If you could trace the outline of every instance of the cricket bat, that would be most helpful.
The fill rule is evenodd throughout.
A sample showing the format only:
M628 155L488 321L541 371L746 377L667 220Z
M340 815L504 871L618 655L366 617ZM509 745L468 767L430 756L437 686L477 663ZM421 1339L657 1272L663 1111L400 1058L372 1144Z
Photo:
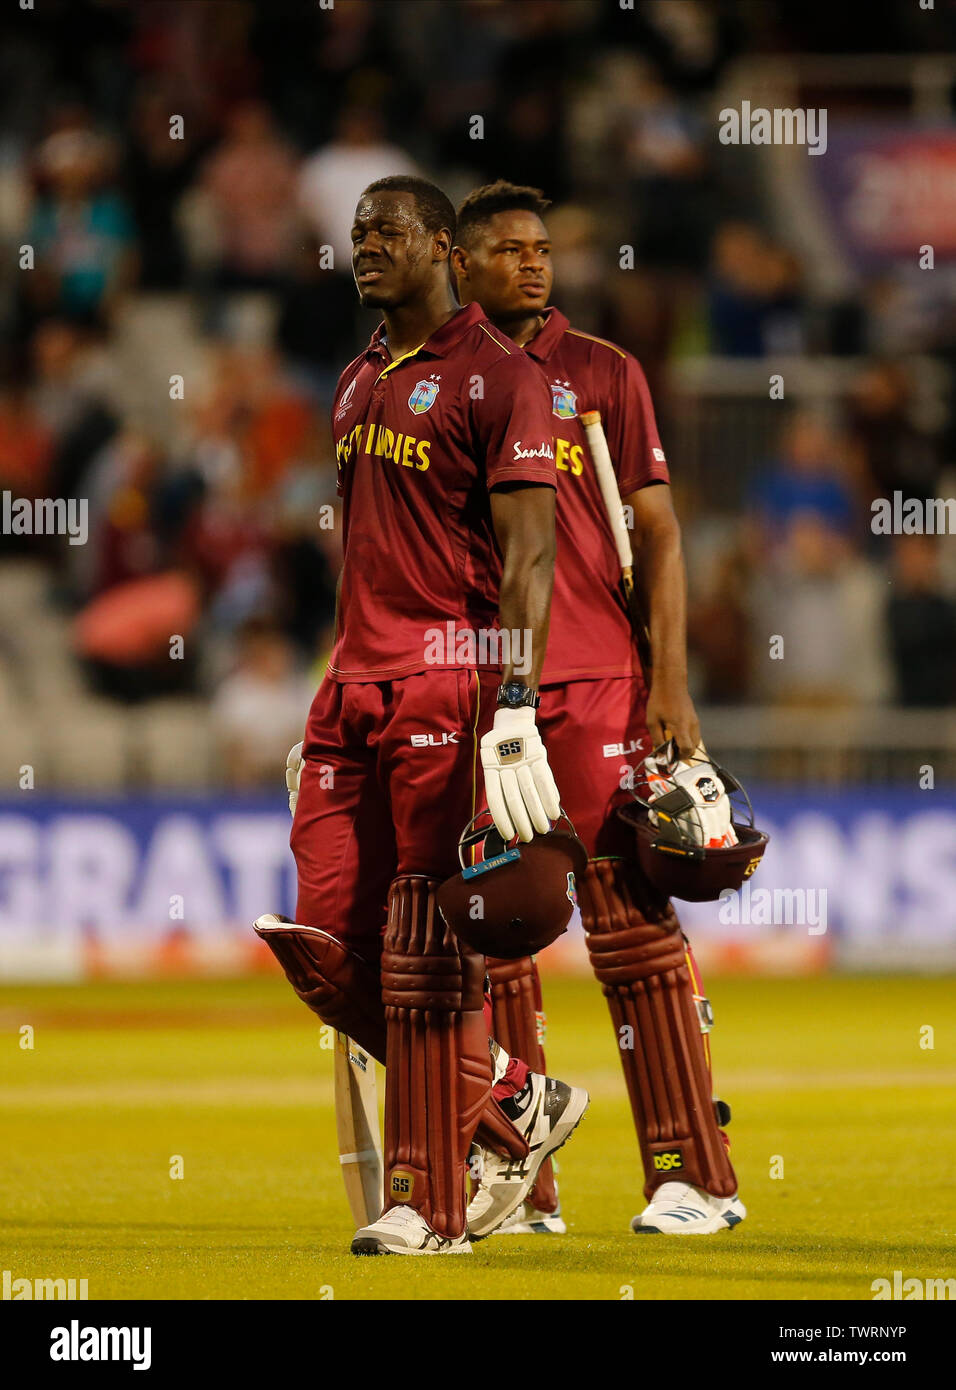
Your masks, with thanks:
M381 1214L383 1203L383 1160L374 1059L343 1032L337 1032L334 1059L334 1092L338 1145L344 1185L356 1228L367 1226Z
M623 589L643 669L649 673L651 666L651 651L650 636L640 605L634 582L631 544L617 481L602 424L600 411L583 412L580 417L597 476L622 572Z
M622 572L622 584L643 669L648 674L652 668L650 636L634 584L632 551L622 503L599 411L587 411L580 416L586 435L612 532ZM696 749L702 758L710 759L702 740Z

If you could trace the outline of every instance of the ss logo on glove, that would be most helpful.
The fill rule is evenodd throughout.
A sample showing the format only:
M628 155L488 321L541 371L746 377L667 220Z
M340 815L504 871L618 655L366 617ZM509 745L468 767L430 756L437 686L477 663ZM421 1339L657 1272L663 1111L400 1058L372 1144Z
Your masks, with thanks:
M550 829L550 823L560 816L560 799L535 720L535 710L527 705L517 709L498 707L492 728L481 738L481 762L484 773L487 802L497 830L506 842L516 835L523 841L530 842L535 832L545 835Z
M519 740L510 740L512 741L502 742L497 744L496 749L499 760L503 763L512 762L522 756L523 745L523 741Z

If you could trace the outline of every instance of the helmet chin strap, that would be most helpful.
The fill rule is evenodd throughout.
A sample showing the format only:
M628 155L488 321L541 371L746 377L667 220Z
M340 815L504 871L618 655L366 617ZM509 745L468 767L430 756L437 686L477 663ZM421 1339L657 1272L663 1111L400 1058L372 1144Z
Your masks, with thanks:
M490 811L486 807L475 815L465 828L459 840L459 860L463 869L467 867L466 863L467 853L482 845L482 859L488 860L496 857L504 852L507 843L492 822L487 829L477 827L477 822L484 817L490 818ZM563 820L566 824L572 835L576 837L575 826L562 806L558 818L551 823L551 831L555 830Z

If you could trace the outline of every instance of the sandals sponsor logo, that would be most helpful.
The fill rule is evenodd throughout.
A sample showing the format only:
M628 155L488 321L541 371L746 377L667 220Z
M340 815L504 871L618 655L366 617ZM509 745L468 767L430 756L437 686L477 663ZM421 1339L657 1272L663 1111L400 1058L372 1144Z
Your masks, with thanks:
M525 459L541 458L550 460L554 460L554 453L551 443L545 442L535 447L522 448L523 441L517 439L514 443L514 461Z

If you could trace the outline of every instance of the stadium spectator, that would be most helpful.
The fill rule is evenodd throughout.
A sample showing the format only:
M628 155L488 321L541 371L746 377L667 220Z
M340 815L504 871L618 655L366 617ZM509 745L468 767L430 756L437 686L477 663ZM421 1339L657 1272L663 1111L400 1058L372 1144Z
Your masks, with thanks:
M186 573L171 569L119 582L98 595L78 613L73 626L74 646L93 688L100 694L130 704L162 695L194 692L198 664L193 634L200 617L200 595L192 578Z
M111 184L113 153L107 141L90 128L59 130L44 141L37 153L36 166L40 187L28 234L36 255L36 269L28 284L33 309L38 312L54 312L91 324L106 315L135 276L136 259L133 225L126 202Z
M632 236L641 265L662 268L700 270L705 266L713 224L713 191L704 153L705 129L691 106L683 105L646 63L637 66L632 104L623 117L619 139L629 186L634 232Z
M885 582L878 568L862 556L849 538L812 510L792 513L775 554L756 570L750 596L755 693L772 702L818 708L880 703L889 696L891 683L883 610L885 603Z
M911 535L897 537L894 544L893 585L887 604L887 618L898 702L905 707L947 707L956 702L956 602L942 590L939 573L939 544L936 536Z
M697 679L695 687L704 701L711 704L728 704L746 702L751 691L755 656L752 635L748 585L753 579L743 548L734 544L716 552L706 577L688 608L688 652L695 664Z
M941 462L938 438L916 424L912 384L904 367L896 362L874 362L863 370L853 384L849 402L849 429L850 442L868 500L878 496L892 498L893 492L899 490L907 497L927 498L937 495Z
M228 784L237 789L275 785L276 767L282 768L288 748L300 739L314 692L311 680L297 668L293 648L283 633L268 621L253 618L245 623L239 635L237 667L217 689L212 702L213 725L221 745L224 771Z
M33 496L43 492L49 471L53 445L53 434L36 410L26 381L21 376L13 376L0 386L0 489L9 489L17 494Z
M211 203L219 244L217 284L223 290L273 289L280 283L293 241L297 160L293 149L278 132L269 109L259 101L245 101L231 111L224 138L210 156L201 174L201 187Z
M310 432L312 417L307 400L294 384L282 359L272 348L249 349L233 359L238 374L237 387L242 394L244 407L248 414L244 485L249 498L260 500L273 495L283 482L289 470L302 455Z
M37 326L29 343L29 358L33 375L32 402L41 423L50 432L53 441L47 485L53 496L82 497L89 468L95 455L114 434L119 423L113 395L115 387L108 358L100 341L76 323L65 319L46 319Z
M238 400L222 390L222 377L219 390L204 403L198 415L196 439L184 464L185 480L181 480L182 491L191 499L178 540L179 562L195 567L214 625L233 630L251 613L260 610L269 600L267 510L253 506L245 484L246 439L249 419Z
M568 203L548 213L548 229L551 236L552 254L560 290L561 311L585 330L600 333L605 330L607 318L612 311L611 298L605 283L603 249L601 245L599 221L591 210L579 204Z
M140 258L139 285L142 290L171 291L184 287L187 271L187 253L179 218L180 201L195 177L198 154L194 119L184 119L181 134L174 139L169 120L177 110L172 90L158 83L144 88L137 95L132 116L130 139L123 168L123 184L128 193L137 231Z
M708 292L710 325L714 352L734 357L762 357L771 352L794 354L803 350L802 301L799 266L793 255L771 242L757 227L744 222L725 222L718 230L714 239Z
M332 246L333 270L340 274L351 276L351 227L358 197L367 185L380 177L392 174L413 174L419 172L410 155L385 138L383 121L379 112L369 106L349 106L340 113L333 140L308 158L302 166L298 183L298 204L321 245Z
M809 513L835 532L847 533L853 524L856 507L854 495L846 480L841 442L816 414L801 409L791 416L783 429L779 457L767 462L750 490L748 501L760 528L760 534L756 537L758 548L776 543L794 520Z
M297 247L289 275L281 290L277 318L277 340L298 380L325 406L330 406L342 362L350 359L358 349L356 337L356 295L352 277L323 266L317 234L310 229Z
M130 427L115 435L93 459L84 484L90 502L90 541L88 552L87 588L94 595L136 578L155 572L161 565L163 554L155 525L154 511L156 488L161 460L151 442Z

